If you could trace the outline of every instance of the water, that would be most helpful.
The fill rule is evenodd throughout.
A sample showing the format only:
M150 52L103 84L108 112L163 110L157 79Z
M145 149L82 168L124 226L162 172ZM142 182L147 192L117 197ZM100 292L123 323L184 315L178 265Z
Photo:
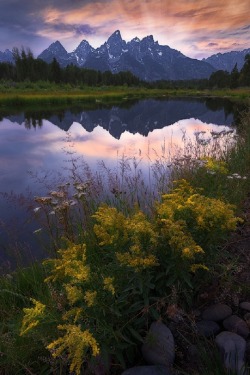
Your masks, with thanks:
M88 109L83 105L77 108L53 111L49 110L37 112L14 110L0 114L0 164L1 168L0 183L0 259L4 262L13 260L17 249L23 249L23 255L40 257L41 253L33 232L37 229L37 223L33 222L27 212L34 196L44 194L56 184L66 178L72 168L72 163L78 163L81 157L93 170L98 170L98 161L102 160L111 169L116 167L121 157L140 159L140 168L144 170L159 157L166 158L174 153L176 149L183 146L183 139L194 139L194 133L203 130L206 137L212 130L217 131L233 126L236 110L228 101L208 99L174 99L156 100L148 99L132 103L124 102L122 106L102 106L99 102L97 107L93 109Z

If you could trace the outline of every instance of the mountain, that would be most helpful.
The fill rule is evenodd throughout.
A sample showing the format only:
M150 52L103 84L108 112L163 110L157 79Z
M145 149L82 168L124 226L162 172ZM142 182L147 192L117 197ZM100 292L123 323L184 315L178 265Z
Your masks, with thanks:
M203 60L201 60L210 64L217 70L225 70L229 72L231 72L237 62L238 71L239 69L240 71L244 64L245 55L250 54L250 49L246 49L242 51L233 51L225 53L221 53L215 54Z
M94 50L86 40L83 40L80 44L73 52L69 54L69 58L71 58L73 62L74 59L76 64L76 65L80 66L80 67L84 65L89 54L93 52Z
M215 69L209 63L202 61L186 57L182 53L167 46L159 45L154 39L152 35L146 37L141 40L137 38L132 39L129 43L123 40L119 30L116 30L103 45L95 49L89 45L87 41L82 41L78 47L72 52L68 54L59 41L52 44L37 57L49 62L55 57L62 67L71 63L86 68L115 73L122 71L130 71L136 76L143 80L152 81L164 79L167 80L176 80L202 78L208 78Z
M12 52L8 49L7 49L3 52L0 51L0 62L13 62L13 56Z
M193 59L184 55L179 51L173 49L166 45L160 45L151 34L141 40L136 37L128 42L124 41L119 30L116 30L108 39L104 44L95 49L84 39L75 50L69 53L66 50L59 41L53 43L37 57L49 63L55 58L63 68L72 63L73 64L80 67L115 73L123 71L129 71L141 79L146 81L167 80L183 80L209 78L212 73L217 70L226 70L231 71L236 62L239 70L243 67L245 54L250 53L250 48L243 51L234 51L223 54L219 53L202 60ZM4 52L0 52L0 61L13 61L12 51L7 50Z
M43 60L47 62L47 63L51 63L53 60L54 57L62 67L65 67L71 63L78 65L77 64L76 56L69 54L59 41L57 41L53 43L38 56L38 58Z

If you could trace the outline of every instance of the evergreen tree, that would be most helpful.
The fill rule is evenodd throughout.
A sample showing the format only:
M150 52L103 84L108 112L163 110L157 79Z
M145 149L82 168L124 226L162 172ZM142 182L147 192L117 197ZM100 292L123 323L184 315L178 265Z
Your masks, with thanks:
M230 88L235 88L239 86L239 77L240 75L238 70L237 63L236 63L231 73L230 78Z
M244 65L241 70L240 75L240 84L244 86L250 86L250 54L247 54L245 57L245 61Z
M53 58L52 62L50 63L49 80L52 82L59 83L61 80L61 69L60 65L56 59L57 58Z

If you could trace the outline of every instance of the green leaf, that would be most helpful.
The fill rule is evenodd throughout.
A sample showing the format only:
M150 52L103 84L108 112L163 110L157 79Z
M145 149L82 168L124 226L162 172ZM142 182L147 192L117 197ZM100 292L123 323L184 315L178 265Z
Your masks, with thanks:
M187 285L192 289L193 289L193 286L190 280L189 275L187 275L184 271L182 275L182 276Z
M158 320L161 316L157 310L153 308L151 308L150 311L150 313L155 320Z
M133 337L137 339L138 341L143 342L144 342L144 341L140 334L130 326L127 327Z

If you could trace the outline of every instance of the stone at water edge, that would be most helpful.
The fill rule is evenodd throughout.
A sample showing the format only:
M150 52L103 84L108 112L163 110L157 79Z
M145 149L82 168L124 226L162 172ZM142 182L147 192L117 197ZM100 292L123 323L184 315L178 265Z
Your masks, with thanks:
M205 309L204 310L202 313L202 319L205 320L215 321L216 322L221 321L232 315L232 308L227 305L218 303L210 306Z
M249 329L247 323L242 319L236 315L231 315L223 321L223 325L226 330L236 333L246 339L248 337L249 333Z
M145 342L142 346L142 354L145 360L150 364L159 365L163 365L169 367L171 367L173 364L175 356L175 350L174 339L172 334L169 328L164 324L160 322L153 322L151 325Z
M250 302L241 302L239 306L241 309L245 310L250 312Z
M207 320L201 320L196 323L196 327L198 331L199 334L205 336L205 337L209 337L217 335L220 331L221 330L219 325L216 322Z
M128 369L124 371L121 375L173 375L172 371L165 366L158 365L160 366L139 366Z
M244 314L244 319L248 327L250 328L250 312L246 312L248 313Z
M229 370L236 371L236 375L246 375L247 373L244 360L246 348L246 342L244 338L235 333L227 331L223 331L218 335L216 336L215 341L218 347L223 359L225 367Z

